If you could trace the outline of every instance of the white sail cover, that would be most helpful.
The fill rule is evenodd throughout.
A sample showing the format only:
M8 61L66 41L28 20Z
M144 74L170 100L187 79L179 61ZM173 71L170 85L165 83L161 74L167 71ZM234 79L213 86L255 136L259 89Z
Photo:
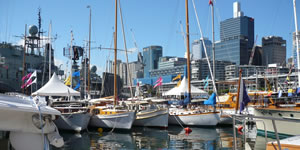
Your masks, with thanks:
M177 86L170 90L163 93L163 96L174 95L183 95L188 92L188 83L186 77L184 77L181 82L181 83L177 88ZM208 93L195 87L196 86L191 85L191 94L194 95L208 96Z
M80 96L80 92L76 91L71 88L67 86L60 80L59 80L58 76L54 73L49 81L41 88L32 94L34 96L38 95L39 96Z

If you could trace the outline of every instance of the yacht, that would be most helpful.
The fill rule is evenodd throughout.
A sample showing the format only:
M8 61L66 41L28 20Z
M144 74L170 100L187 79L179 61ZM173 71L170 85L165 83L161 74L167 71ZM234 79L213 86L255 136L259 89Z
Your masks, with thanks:
M63 138L59 135L58 130L56 126L53 121L56 118L61 115L60 112L46 105L46 101L38 97L34 98L34 99L30 97L16 93L7 95L0 94L0 131L6 132L6 134L9 134L9 141L12 146L15 150L35 150L42 149L46 147L49 148L49 144L59 147L64 145Z

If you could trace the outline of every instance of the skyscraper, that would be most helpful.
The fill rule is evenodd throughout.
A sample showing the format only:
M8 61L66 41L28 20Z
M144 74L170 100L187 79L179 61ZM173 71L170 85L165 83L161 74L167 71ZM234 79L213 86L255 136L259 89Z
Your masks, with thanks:
M269 37L264 37L263 36L262 41L263 61L263 65L274 64L285 65L286 61L286 40L283 40L282 37L274 36L267 36Z
M149 71L154 69L158 69L159 56L160 58L162 55L162 47L160 46L149 46L144 48L143 49L143 64L145 65L144 68L144 78L146 78L150 77Z
M233 18L227 19L221 22L220 27L220 37L221 41L216 43L216 51L215 49L216 60L224 60L233 62L237 65L248 64L249 58L249 51L252 49L254 41L254 19L250 17L244 16L243 17L243 13L240 9L240 3L236 1L233 5L234 9L233 10Z
M211 59L212 55L212 42L206 38L202 38L198 40L195 40L192 44L192 60L197 60L199 59L206 58L204 50L204 47L202 41L204 41L206 48L208 57Z

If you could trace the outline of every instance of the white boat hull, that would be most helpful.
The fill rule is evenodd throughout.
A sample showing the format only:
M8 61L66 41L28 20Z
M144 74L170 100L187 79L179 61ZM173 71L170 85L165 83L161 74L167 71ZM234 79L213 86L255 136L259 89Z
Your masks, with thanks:
M271 117L280 118L288 118L298 120L300 120L300 112L298 111L280 110L271 109L273 110L265 109L263 109L259 108L254 111L255 116ZM285 121L275 121L276 125L277 131L279 134L288 135L300 135L300 123L291 122ZM259 120L263 120L266 126L266 130L269 132L275 133L274 130L273 125L271 120L263 119L256 119ZM262 130L263 131L265 130L264 127L263 123L261 121L257 121L256 124L258 130Z
M154 109L156 110L148 111L143 111L139 112L136 114L136 118L133 124L135 126L139 126L156 127L168 127L168 109Z
M174 125L178 125L182 124L183 125L202 126L216 126L220 119L219 114L218 112L209 112L207 113L198 113L194 114L178 115L171 115L170 113L169 117L168 122L169 120L169 124ZM179 123L180 121L180 124Z
M107 115L93 115L91 118L90 123L89 125L93 127L103 128L107 128L124 129L131 129L133 123L135 119L135 112L133 111L129 111L131 112L126 112L122 113Z
M81 132L81 131L86 129L89 123L91 116L90 114L86 112L81 112L83 113L74 113L62 114L58 119L54 121L58 128L64 130L72 130L77 132Z

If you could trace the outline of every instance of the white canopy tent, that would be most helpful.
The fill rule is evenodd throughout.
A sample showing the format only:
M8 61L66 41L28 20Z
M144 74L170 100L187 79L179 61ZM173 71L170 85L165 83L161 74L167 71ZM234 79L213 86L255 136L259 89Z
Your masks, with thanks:
M67 86L60 80L59 80L58 76L54 73L51 78L43 87L36 91L37 92L32 93L33 96L80 96L80 92L76 91L71 88Z
M186 78L184 77L181 82L181 83L177 88L177 86L168 91L165 92L161 95L166 96L172 96L170 95L176 96L174 95L178 96L183 95L188 92L188 83ZM193 95L197 95L202 97L203 96L208 96L208 93L195 87L196 86L191 85L191 94Z

